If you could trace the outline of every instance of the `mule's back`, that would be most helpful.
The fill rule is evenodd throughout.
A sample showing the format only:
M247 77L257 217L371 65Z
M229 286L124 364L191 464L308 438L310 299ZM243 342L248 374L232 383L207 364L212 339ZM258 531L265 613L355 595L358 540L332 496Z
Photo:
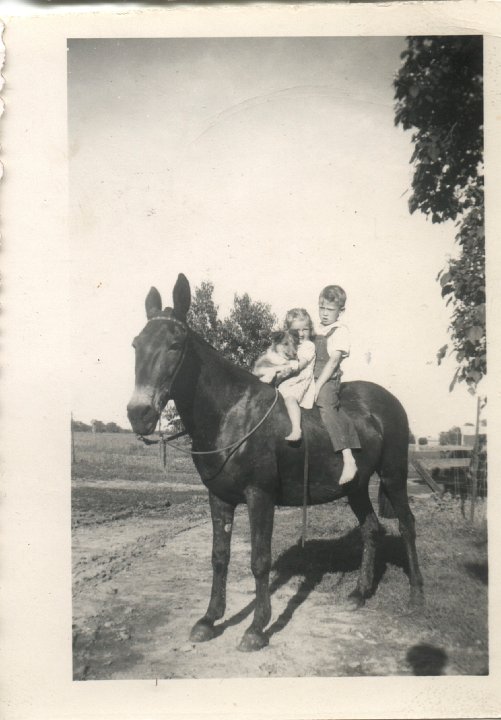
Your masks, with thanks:
M340 404L354 421L363 448L354 451L358 470L357 478L354 482L366 484L373 473L381 473L390 464L395 471L404 474L404 483L407 475L408 423L405 411L399 401L390 393L379 385L363 381L356 381L341 384ZM280 444L278 451L278 465L280 480L280 504L298 506L303 503L303 489L306 471L309 504L319 504L338 499L353 489L353 483L338 486L343 465L341 453L334 453L329 437L321 421L318 408L302 412L303 441L297 445L286 443Z

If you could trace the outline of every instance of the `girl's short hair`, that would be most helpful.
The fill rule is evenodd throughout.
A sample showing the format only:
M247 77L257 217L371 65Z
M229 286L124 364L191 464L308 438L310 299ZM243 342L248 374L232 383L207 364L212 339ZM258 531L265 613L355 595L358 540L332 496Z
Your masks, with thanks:
M345 307L346 300L347 298L346 293L342 287L335 285L329 285L324 288L321 292L319 298L327 300L328 302L335 303L342 311Z
M313 323L311 317L305 308L291 308L286 314L284 325L285 330L289 330L294 320L299 320L308 322L310 334L310 338L314 337L315 333Z

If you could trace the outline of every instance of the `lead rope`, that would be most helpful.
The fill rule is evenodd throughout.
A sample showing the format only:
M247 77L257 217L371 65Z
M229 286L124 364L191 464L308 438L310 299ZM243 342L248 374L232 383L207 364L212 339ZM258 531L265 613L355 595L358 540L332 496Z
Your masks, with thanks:
M163 471L166 478L167 476L167 443L165 442L161 442L160 445L160 450L162 465Z
M306 540L307 530L307 518L308 496L309 461L309 451L307 437L305 433L303 435L305 447L304 472L303 477L303 496L302 519L302 536L301 540L303 549L304 549Z
M171 436L166 437L162 433L160 440L150 440L139 435L138 438L148 445L155 444L160 444L160 453L163 471L167 478L167 442L173 448L185 454L194 455L208 455L233 449L242 444L254 433L267 418L273 409L277 402L279 393L275 387L275 397L273 403L258 424L242 438L232 444L219 449L208 451L192 451L171 443L171 441L187 434L187 431L181 431ZM301 545L304 550L307 534L308 485L309 475L309 448L306 434L304 434L305 453L303 477L303 495L302 518L302 528Z

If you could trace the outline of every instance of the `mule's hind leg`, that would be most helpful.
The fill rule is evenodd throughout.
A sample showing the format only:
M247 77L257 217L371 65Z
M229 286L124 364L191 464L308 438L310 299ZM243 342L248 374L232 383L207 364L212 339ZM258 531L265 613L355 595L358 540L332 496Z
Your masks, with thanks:
M365 600L371 593L373 589L376 548L380 529L378 520L368 494L368 480L364 482L360 479L362 486L347 496L350 506L358 520L362 536L363 548L362 559L356 588L350 593L348 603L350 608L357 609L365 604Z
M409 505L406 481L406 473L391 475L382 471L381 478L383 488L392 505L399 522L399 528L405 547L409 566L410 600L411 607L419 608L424 604L423 581L419 566L416 545L415 519Z
M214 637L214 622L224 616L226 601L226 586L227 574L230 557L230 548L235 506L223 502L210 491L209 496L213 528L212 565L213 569L213 576L211 596L207 612L193 627L190 634L190 639L195 642L207 641Z

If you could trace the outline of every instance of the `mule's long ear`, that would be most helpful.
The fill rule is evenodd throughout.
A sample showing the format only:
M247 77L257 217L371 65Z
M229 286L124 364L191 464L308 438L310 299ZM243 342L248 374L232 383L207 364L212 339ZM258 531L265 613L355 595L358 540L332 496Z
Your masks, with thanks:
M158 291L155 287L151 287L145 301L146 314L148 320L157 315L161 312L162 306L160 293Z
M180 273L175 284L173 291L174 314L179 320L186 321L186 317L191 303L191 294L189 282L184 274Z

